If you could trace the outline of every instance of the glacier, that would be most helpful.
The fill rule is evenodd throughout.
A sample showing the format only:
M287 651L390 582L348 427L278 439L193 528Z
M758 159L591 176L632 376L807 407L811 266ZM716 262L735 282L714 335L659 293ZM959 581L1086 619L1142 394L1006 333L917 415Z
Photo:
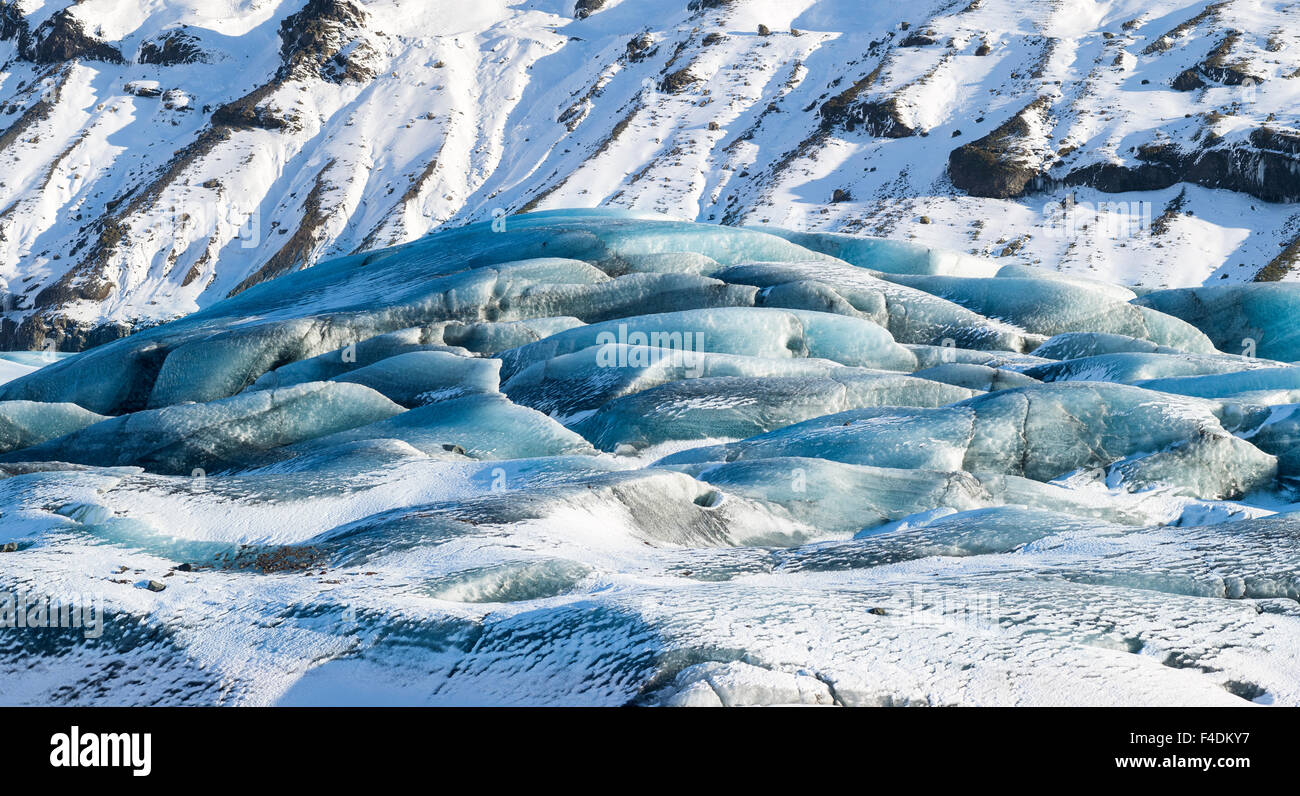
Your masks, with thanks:
M761 227L722 227L612 210L550 210L448 229L393 248L346 256L267 281L200 311L68 357L5 356L26 366L0 388L0 595L96 595L105 609L101 636L66 627L0 628L0 702L8 704L311 705L329 704L700 705L1300 704L1300 360L1292 326L1300 284L1240 285L1151 292L894 241Z

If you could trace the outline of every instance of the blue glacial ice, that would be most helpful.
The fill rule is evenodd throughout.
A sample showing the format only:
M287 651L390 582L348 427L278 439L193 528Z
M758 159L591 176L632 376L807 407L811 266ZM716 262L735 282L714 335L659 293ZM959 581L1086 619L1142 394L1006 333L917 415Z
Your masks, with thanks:
M0 591L102 593L108 620L97 642L55 627L0 644L0 702L14 704L1058 704L1300 704L1300 382L1294 324L1300 284L1150 292L905 243L835 234L708 226L613 210L536 212L441 232L389 249L350 255L266 282L193 314L51 363L20 353L37 369L0 386Z

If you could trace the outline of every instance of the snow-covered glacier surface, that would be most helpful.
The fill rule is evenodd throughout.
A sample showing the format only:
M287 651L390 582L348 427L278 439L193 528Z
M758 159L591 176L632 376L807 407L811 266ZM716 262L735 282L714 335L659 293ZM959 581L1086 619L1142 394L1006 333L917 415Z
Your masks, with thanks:
M400 247L335 260L261 284L189 317L53 362L26 356L0 389L0 665L0 703L146 704L1300 704L1300 530L1293 479L1300 475L1300 372L1294 327L1300 284L1241 285L1148 293L880 241L699 225L615 211L545 211L439 233Z

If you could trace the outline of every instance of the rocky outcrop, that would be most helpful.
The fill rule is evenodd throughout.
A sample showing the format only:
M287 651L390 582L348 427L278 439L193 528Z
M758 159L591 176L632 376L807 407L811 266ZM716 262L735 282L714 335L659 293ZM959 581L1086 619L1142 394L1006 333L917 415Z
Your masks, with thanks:
M281 86L277 80L257 88L247 94L216 109L211 116L212 126L233 129L255 129L278 130L285 129L293 125L293 120L278 114L264 102Z
M1252 281L1259 282L1270 282L1279 281L1300 267L1300 235L1293 240L1272 260L1255 274Z
M629 62L634 63L640 62L654 55L657 50L654 43L654 39L648 34L641 34L628 41L626 48L626 57Z
M1044 97L1036 100L984 137L953 150L949 155L948 174L955 186L974 196L994 198L1009 198L1023 195L1034 186L1045 174L1037 148L1035 125L1045 124L1050 102Z
M11 3L0 4L0 41L20 40L30 32L26 21L17 7Z
M140 64L175 65L202 62L208 60L198 37L182 29L175 29L158 35L146 41L141 45L137 59Z
M1228 34L1207 56L1203 61L1182 72L1171 81L1171 87L1180 91L1188 91L1214 84L1232 86L1257 85L1265 80L1245 60L1233 57L1233 52L1241 37L1240 33L1233 31Z
M35 63L44 64L61 63L75 59L96 60L122 64L124 59L117 48L86 33L83 23L73 15L71 6L56 13L39 26L30 35L25 37L21 47L23 57Z
M870 135L880 137L903 138L915 135L918 131L904 119L898 98L892 95L867 99L865 94L878 80L885 67L883 60L874 70L845 90L824 102L818 109L822 130L840 129L851 132L861 127Z
M891 96L881 99L859 102L827 110L829 106L824 106L823 119L831 122L832 126L837 126L852 132L860 127L869 135L890 138L903 138L915 135L918 131L903 119L899 102L896 97Z
M1187 150L1170 143L1140 147L1136 152L1137 164L1094 164L1071 172L1058 183L1066 185L1086 185L1108 192L1164 189L1178 182L1188 182L1211 188L1220 188L1244 193L1269 202L1300 202L1300 133L1272 128L1259 128L1251 133L1246 140L1230 144L1218 143L1204 148Z
M688 66L665 75L659 86L660 90L672 94L681 93L691 86L699 82L699 78L692 74Z
M584 19L597 12L603 9L608 0L577 0L574 9L574 17L577 19Z
M283 19L279 30L283 63L279 76L283 79L302 79L314 76L334 83L367 81L375 76L375 53L359 32L365 28L367 12L353 0L310 0L301 11Z

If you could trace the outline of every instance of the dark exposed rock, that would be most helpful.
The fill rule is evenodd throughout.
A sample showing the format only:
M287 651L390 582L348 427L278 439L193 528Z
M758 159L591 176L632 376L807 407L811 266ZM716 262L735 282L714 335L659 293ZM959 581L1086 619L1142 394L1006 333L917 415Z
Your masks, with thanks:
M127 93L136 96L150 98L156 98L161 96L163 91L160 87L136 82L131 82L124 85L123 90Z
M20 10L13 3L6 3L0 6L0 41L21 40L29 34L29 29L27 23Z
M1250 142L1258 149L1271 151L1300 156L1300 132L1283 130L1263 126L1252 131L1249 137Z
M1217 141L1208 146L1189 150L1170 143L1140 147L1136 152L1137 164L1094 164L1072 171L1053 185L1086 185L1108 192L1147 191L1167 188L1179 182L1189 182L1206 187L1232 190L1272 202L1300 202L1300 133L1260 127L1244 141L1228 144Z
M648 34L643 34L630 40L627 45L627 57L630 62L639 62L652 56L658 49L654 46L653 38Z
M1170 84L1173 89L1179 91L1190 91L1207 85L1198 68L1194 67L1182 72L1173 79Z
M735 0L690 0L687 7L691 11L697 11L713 9L724 8L734 4Z
M214 126L235 129L259 129L276 130L285 129L291 126L291 120L278 116L270 109L262 104L279 86L276 81L258 87L248 94L218 108L212 114L211 121Z
M846 129L853 130L860 123L867 133L874 136L893 138L902 138L916 135L917 130L902 120L898 100L892 96L879 100L860 103L851 109L845 125Z
M695 83L699 82L699 78L691 74L689 67L684 67L665 76L660 83L660 90L670 93L680 93Z
M1154 236L1161 236L1167 234L1173 221L1185 214L1187 199L1186 187L1184 187L1176 197L1169 201L1160 216L1156 217L1151 224L1151 231Z
M39 26L26 39L21 47L23 57L36 63L59 63L77 59L96 60L117 63L123 63L122 55L117 48L86 33L80 20L73 16L70 7L56 13Z
M17 323L8 318L0 319L0 344L7 350L36 350L41 348L50 340L54 341L57 349L61 351L79 351L116 340L134 333L136 327L118 322L113 322L91 326L84 325L69 319L65 316L46 312L31 315Z
M606 4L607 0L577 0L574 9L574 17L577 19L584 19L597 12L603 9Z
M1284 277L1300 268L1300 235L1293 240L1273 259L1255 274L1252 281L1259 282L1279 281Z
M158 35L146 41L141 45L138 56L138 62L143 64L166 65L175 65L202 62L208 60L198 38L182 29L174 29Z
M1238 191L1269 202L1300 202L1300 155L1282 148L1288 144L1287 134L1269 130L1252 134L1249 141L1189 150L1170 144L1138 148L1137 158L1142 162L1134 166L1113 165L1103 169L1092 167L1071 172L1063 181L1070 185L1087 184L1105 191L1156 190L1166 188L1178 182L1190 182L1206 187ZM1279 145L1279 149L1261 148L1260 142Z
M827 100L818 110L821 120L821 130L826 131L836 128L853 131L860 125L866 125L872 135L900 138L912 135L916 132L901 120L896 99L888 98L868 101L861 98L879 77L884 67L884 60L873 71L839 94Z
M315 76L334 83L367 81L377 74L369 62L375 57L373 51L357 34L365 26L366 12L352 0L309 0L301 10L283 20L279 30L283 63L278 76L283 79Z
M1208 54L1205 60L1177 75L1171 82L1171 87L1180 91L1188 91L1203 87L1212 83L1229 86L1256 85L1263 82L1263 77L1252 72L1247 61L1232 58L1232 51L1242 36L1236 32L1231 32Z
M869 135L892 138L902 138L916 135L918 131L903 120L898 99L892 96L870 100L858 99L878 76L878 69L839 95L828 100L819 110L822 121L822 128L828 130L836 127L852 132L861 125Z
M900 42L900 46L909 47L916 47L929 46L937 43L937 39L933 37L932 33L928 31L925 32L917 31L911 33Z
M955 186L974 196L994 198L1009 198L1023 195L1043 176L1040 167L1031 162L1026 151L1032 131L1029 120L1032 115L1045 115L1048 107L1047 99L1039 98L984 137L953 150L949 155L948 173Z
M1173 169L1165 165L1153 163L1140 163L1132 165L1113 163L1095 163L1071 171L1061 182L1066 185L1086 185L1105 192L1118 193L1132 191L1159 190L1170 187L1179 181L1178 173Z

